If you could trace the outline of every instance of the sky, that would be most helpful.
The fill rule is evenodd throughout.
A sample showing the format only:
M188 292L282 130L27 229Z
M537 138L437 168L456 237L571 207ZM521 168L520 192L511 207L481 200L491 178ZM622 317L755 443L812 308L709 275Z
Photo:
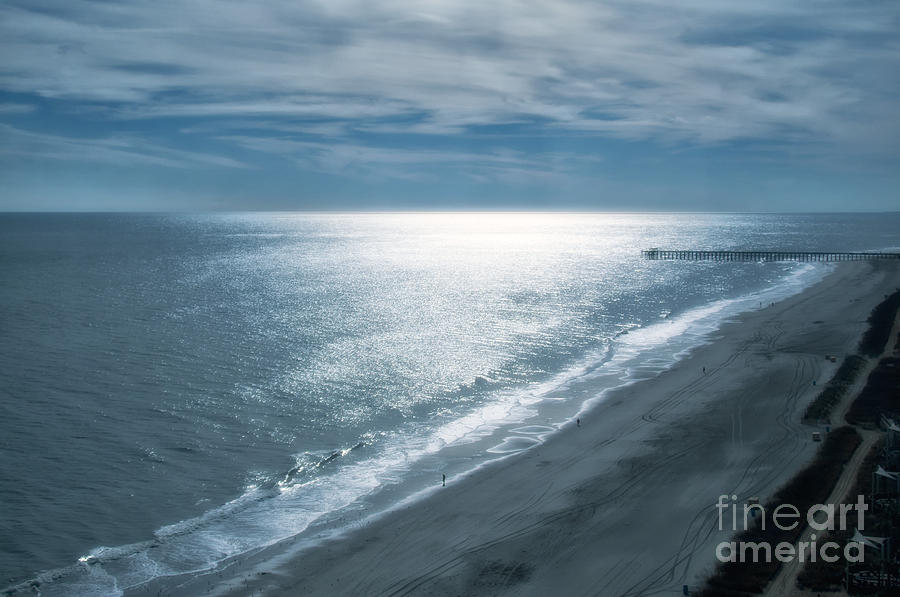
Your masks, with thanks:
M0 5L0 211L293 210L415 210L900 211L900 4L892 0L677 0L578 1L360 0L154 0L4 0Z

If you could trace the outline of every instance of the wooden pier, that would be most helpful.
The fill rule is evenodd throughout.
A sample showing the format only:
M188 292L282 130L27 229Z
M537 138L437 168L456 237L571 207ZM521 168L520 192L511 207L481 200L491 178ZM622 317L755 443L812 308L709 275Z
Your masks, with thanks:
M653 260L689 260L722 261L764 262L775 261L827 262L896 259L900 259L900 253L868 252L822 252L800 251L772 251L768 250L746 251L714 250L673 250L654 248L640 251L643 258Z

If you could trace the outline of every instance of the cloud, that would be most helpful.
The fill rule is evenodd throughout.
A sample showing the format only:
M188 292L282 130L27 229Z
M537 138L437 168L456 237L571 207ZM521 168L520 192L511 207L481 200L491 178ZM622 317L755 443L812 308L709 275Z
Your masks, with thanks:
M264 136L227 136L220 139L252 151L288 157L305 168L335 174L354 174L383 179L387 178L429 180L428 168L438 166L445 170L449 169L469 178L481 182L500 180L523 183L539 180L548 181L573 174L576 164L595 163L600 159L594 156L554 152L532 153L496 149L481 151L451 151L427 149L410 150L343 142L304 141L291 138L275 138Z
M0 103L0 114L23 114L35 111L36 107L30 104L8 103Z
M490 3L460 0L362 2L357 0L243 2L235 0L196 0L120 3L79 0L18 0L0 6L0 51L4 57L0 88L8 92L34 94L73 106L91 106L109 120L184 119L184 130L206 129L215 136L217 118L259 121L257 136L274 122L333 135L347 152L346 133L460 136L482 126L518 124L525 134L587 135L700 146L756 140L774 144L820 144L841 152L848 148L896 154L900 119L896 119L900 47L894 35L900 9L895 3L785 0L748 2L635 0L606 2L499 0ZM360 153L375 162L398 152Z
M80 138L31 132L0 123L0 156L34 158L122 165L145 165L181 168L213 167L244 168L244 164L227 157L177 149L156 144L143 139L131 137Z

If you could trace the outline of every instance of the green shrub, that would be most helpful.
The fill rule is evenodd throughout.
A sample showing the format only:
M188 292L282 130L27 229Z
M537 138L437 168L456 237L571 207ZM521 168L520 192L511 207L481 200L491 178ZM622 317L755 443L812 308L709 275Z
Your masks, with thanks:
M792 504L801 512L807 512L811 506L825 502L840 477L844 466L862 441L861 437L854 428L846 426L836 429L828 434L812 463L777 491L773 499L765 505L765 532L757 525L739 533L733 540L737 542L766 542L773 545L783 541L796 542L804 529L802 524L791 530L783 530L774 524L770 516L780 504ZM704 597L743 597L762 592L777 573L781 564L777 562L758 562L747 561L720 563L712 577L707 580L705 586L696 594Z
M844 359L841 365L814 401L807 408L803 418L808 421L814 421L822 419L829 420L834 408L846 394L847 389L856 379L865 366L866 360L858 355L850 355Z
M860 343L859 352L875 358L881 354L890 338L890 334L900 303L900 291L896 291L875 307L869 318L870 327L864 335Z

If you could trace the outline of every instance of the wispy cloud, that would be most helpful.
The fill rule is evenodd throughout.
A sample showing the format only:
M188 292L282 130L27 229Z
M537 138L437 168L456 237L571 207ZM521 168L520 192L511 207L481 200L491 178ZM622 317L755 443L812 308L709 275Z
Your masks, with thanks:
M528 153L508 150L466 151L447 151L427 149L411 150L336 141L304 141L295 139L258 136L228 136L221 139L253 151L285 156L310 169L337 174L355 174L378 178L414 178L424 180L429 179L428 168L434 166L454 170L467 177L481 181L502 179L522 183L532 182L537 179L548 180L571 173L577 164L600 161L598 157L567 153Z
M896 3L780 0L747 2L634 0L608 2L499 0L495 2L393 0L377 3L356 0L243 2L234 0L206 0L112 3L83 0L14 0L0 7L0 48L5 64L0 73L0 89L91 106L109 120L183 119L184 134L226 133L228 120L257 125L256 139L273 130L268 146L295 155L298 145L279 141L276 129L303 128L310 134L338 140L336 147L306 144L307 166L324 168L344 162L393 163L406 159L399 150L352 144L346 133L457 136L487 125L519 125L525 133L552 132L705 146L750 139L773 144L811 143L892 154L898 150L900 119L896 118L900 48L895 36L900 9ZM137 149L93 142L94 155L131 154ZM168 153L142 152L137 159L182 161ZM431 152L445 162L458 161L450 152ZM247 147L249 141L232 136L225 141ZM420 158L405 163L422 163L430 153L415 152Z
M13 103L0 103L0 114L26 114L35 111L35 106L29 104Z
M30 157L68 161L102 163L117 165L147 165L180 168L215 167L244 168L244 164L233 159L216 155L183 150L159 145L140 138L129 137L81 138L39 133L23 130L0 123L0 155L11 157Z

